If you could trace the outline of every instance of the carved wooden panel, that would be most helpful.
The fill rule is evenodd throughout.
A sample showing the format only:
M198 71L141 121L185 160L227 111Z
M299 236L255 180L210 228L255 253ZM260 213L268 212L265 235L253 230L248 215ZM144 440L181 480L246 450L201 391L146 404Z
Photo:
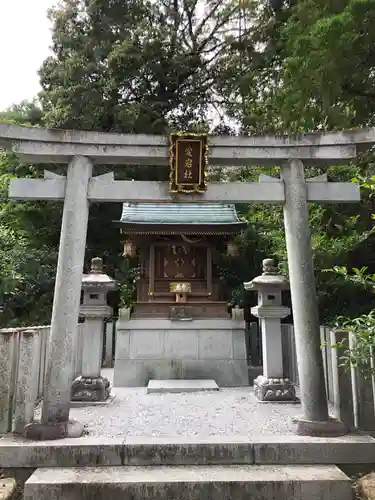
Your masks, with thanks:
M205 269L206 249L199 247L193 247L189 245L177 244L170 244L172 245L156 247L155 260L156 260L155 273L155 279L167 279L171 280L180 279L205 279Z

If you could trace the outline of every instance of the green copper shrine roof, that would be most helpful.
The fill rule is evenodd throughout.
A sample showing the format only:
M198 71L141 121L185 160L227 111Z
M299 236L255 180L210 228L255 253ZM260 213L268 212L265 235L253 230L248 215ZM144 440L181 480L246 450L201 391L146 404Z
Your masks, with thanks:
M213 204L197 203L166 203L162 204L150 203L135 203L137 204L124 203L120 222L124 224L161 225L208 225L212 226L229 225L237 225L242 226L245 224L239 220L234 205L211 203Z

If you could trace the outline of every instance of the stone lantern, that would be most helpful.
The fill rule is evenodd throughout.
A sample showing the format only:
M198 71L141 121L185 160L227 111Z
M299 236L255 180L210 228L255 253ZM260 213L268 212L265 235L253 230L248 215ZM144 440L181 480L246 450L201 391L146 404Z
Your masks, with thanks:
M91 269L89 274L83 275L82 284L82 299L80 309L80 316L85 319L83 331L82 352L82 374L73 382L71 400L76 401L97 402L104 401L108 398L110 391L110 383L106 378L101 376L101 366L103 342L104 319L112 314L112 308L107 305L107 295L109 291L117 288L115 281L107 275L103 273L103 262L101 258L94 258L91 262Z
M258 290L258 305L250 309L253 315L259 318L262 337L263 357L263 375L257 377L254 382L254 392L260 401L296 401L295 386L292 381L284 377L282 351L282 342L281 319L287 317L291 312L289 308L282 305L282 291L289 289L289 282L285 277L277 274L277 270L273 259L265 259L263 262L263 271L262 275L257 277L250 282L243 284L246 291Z

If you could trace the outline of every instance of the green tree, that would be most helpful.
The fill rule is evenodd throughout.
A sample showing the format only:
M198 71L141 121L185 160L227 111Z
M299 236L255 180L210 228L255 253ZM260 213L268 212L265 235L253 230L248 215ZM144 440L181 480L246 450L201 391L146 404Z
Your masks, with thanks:
M282 70L286 54L286 41L282 34L293 12L296 0L267 0L262 2L243 2L237 16L237 36L221 60L221 66L220 79L217 83L217 91L221 98L222 105L227 115L236 121L242 134L256 134L285 133L285 127L280 112L280 103L278 99L278 93L283 84L282 79Z
M337 129L371 125L373 121L373 103L371 91L373 71L372 32L369 28L372 24L374 2L370 0L334 1L312 0L288 1L263 1L256 10L247 5L242 14L242 35L222 59L223 91L223 104L228 115L237 122L241 131L246 134L289 133ZM362 203L353 205L310 205L310 219L316 272L318 280L321 320L326 321L338 314L354 315L366 311L372 302L372 296L365 290L353 292L353 287L321 271L335 265L346 265L350 268L366 266L375 271L372 257L374 249L373 224L374 202L369 190L362 181ZM246 219L257 228L258 237L268 251L279 260L281 268L287 271L285 243L281 210L261 205L249 205L243 212ZM330 180L341 181L371 177L374 173L374 155L370 150L357 164L319 169L306 167L306 176L311 177L326 172ZM238 175L238 179L255 180L260 173L279 176L278 169L245 168Z
M11 326L35 324L39 324L48 322L50 314L56 267L59 236L58 232L61 218L61 205L38 202L17 203L7 200L7 192L10 179L17 176L28 177L41 176L41 168L33 165L26 166L21 164L14 155L0 151L0 291L1 299L4 303L4 310L0 317L1 324ZM43 112L36 101L29 102L25 101L12 107L0 114L0 121L28 125L41 125L43 121Z
M190 128L206 122L209 105L214 103L213 87L220 70L219 60L233 41L233 22L241 6L241 1L217 0L163 0L159 2L144 0L63 0L59 8L51 10L50 17L53 22L53 55L45 61L40 73L43 90L42 99L47 125L68 128L91 129L110 131L163 134L171 127Z
M283 86L280 93L280 106L284 124L291 130L338 129L374 125L375 107L374 78L373 70L375 59L373 48L375 41L375 34L372 28L375 21L375 0L303 0L294 6L293 15L283 30L283 35L286 45L286 56L284 61L282 74Z
M43 124L43 112L38 101L35 99L31 101L23 101L19 104L12 106L6 110L0 113L0 122L6 122L27 125L37 126Z

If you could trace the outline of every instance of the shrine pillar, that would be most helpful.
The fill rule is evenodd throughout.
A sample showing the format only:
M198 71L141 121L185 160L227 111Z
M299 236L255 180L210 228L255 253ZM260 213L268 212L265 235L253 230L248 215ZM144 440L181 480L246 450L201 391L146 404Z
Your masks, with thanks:
M281 176L284 183L285 192L284 215L285 234L288 257L289 274L292 304L301 400L304 417L295 419L296 427L296 433L301 435L330 436L345 434L345 427L343 423L329 418L321 349L320 344L320 327L318 313L318 306L309 223L307 200L308 189L304 175L304 169L303 162L299 160L290 160L281 167Z
M89 210L88 193L89 182L92 172L92 162L88 157L77 156L70 162L68 168L61 231L58 261L54 295L46 374L42 412L41 423L32 423L25 427L25 437L37 439L56 439L64 437L77 437L83 433L83 426L77 422L69 421L69 416L73 367L73 350L76 345L76 341L81 289Z

